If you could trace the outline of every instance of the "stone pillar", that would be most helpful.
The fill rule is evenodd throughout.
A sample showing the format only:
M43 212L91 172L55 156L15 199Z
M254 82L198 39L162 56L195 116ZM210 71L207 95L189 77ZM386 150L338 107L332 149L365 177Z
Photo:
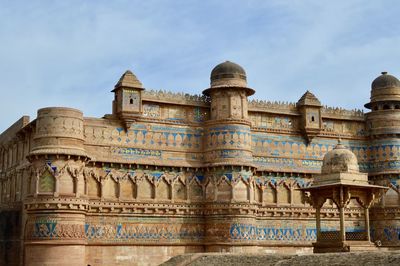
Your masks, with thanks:
M342 205L339 209L340 219L340 240L344 242L346 239L345 223L344 214L344 208Z
M317 207L316 210L316 228L317 238L317 242L320 239L321 235L321 227L320 212L321 208Z
M344 213L344 209L346 204L345 201L344 189L343 186L340 186L339 199L339 206L340 224L340 239L343 243L346 239L345 222Z
M366 235L367 241L371 241L370 236L370 229L369 212L369 208L367 207L364 208L365 221L365 225Z

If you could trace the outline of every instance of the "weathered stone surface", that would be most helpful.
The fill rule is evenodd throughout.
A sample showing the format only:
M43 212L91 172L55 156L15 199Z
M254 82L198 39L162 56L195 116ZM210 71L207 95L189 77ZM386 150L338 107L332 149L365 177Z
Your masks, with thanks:
M249 255L229 254L216 254L212 253L204 254L187 254L174 257L160 265L163 266L220 266L226 265L279 266L300 266L307 265L311 266L330 265L353 266L366 266L400 265L400 252L361 252L359 253L347 253L343 254L333 253L305 255L300 255L258 254Z

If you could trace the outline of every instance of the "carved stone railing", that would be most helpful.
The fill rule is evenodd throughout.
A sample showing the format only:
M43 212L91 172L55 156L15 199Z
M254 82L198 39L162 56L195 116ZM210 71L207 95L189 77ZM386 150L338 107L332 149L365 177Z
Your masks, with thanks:
M339 241L340 239L340 231L323 231L321 232L320 233L320 237L319 241ZM351 241L363 241L367 240L366 232L364 231L357 231L353 232L346 232L346 240Z
M337 107L338 108L332 107L324 106L321 111L323 115L328 115L344 117L353 117L362 118L364 117L364 113L363 110L358 109L350 110L345 109Z
M200 106L208 105L209 103L209 97L204 96L204 95L191 94L180 92L176 92L178 93L168 91L160 90L144 90L142 95L144 100L150 100L169 103Z
M253 99L254 100L249 101L249 108L250 110L255 109L275 110L288 111L293 111L291 112L297 111L296 104L296 103L289 102L273 101L269 101Z
M320 233L320 239L317 240L326 241L336 241L340 240L340 231L323 231L321 232Z
M355 232L346 232L346 240L353 241L366 241L367 239L366 232L364 231L359 231Z

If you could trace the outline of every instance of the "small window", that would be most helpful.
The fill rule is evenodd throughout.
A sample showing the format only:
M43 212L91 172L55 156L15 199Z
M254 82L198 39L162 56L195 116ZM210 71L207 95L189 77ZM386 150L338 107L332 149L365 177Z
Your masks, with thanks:
M130 104L133 104L133 100L134 99L130 98Z
M313 122L315 122L315 119L313 115L311 118L312 123Z
M387 110L390 109L389 105L385 104L384 106L383 104L383 110Z
M378 106L375 106L374 109L376 112L378 110Z

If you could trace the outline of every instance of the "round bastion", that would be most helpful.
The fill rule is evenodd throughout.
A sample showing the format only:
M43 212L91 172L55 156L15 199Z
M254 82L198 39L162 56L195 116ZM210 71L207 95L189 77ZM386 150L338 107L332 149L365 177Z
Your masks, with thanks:
M83 113L79 110L71 108L59 107L49 107L45 108L39 109L36 121L36 131L33 139L34 139L31 155L52 154L57 154L81 156L86 156L86 153L84 149L84 138L83 117Z

